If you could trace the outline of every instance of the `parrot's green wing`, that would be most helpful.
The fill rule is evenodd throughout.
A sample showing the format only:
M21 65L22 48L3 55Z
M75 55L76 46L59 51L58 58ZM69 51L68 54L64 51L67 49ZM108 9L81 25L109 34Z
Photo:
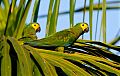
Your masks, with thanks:
M79 38L78 37L84 33L83 29L81 27L81 23L78 24L77 24L72 28L63 30L52 35L48 37L41 39L30 41L24 43L27 44L31 46L38 47L52 47L50 46L57 47L66 47L72 45L74 41L77 41L75 40Z
M71 37L73 35L70 31L66 30L56 33L46 38L43 38L43 39L38 39L39 40L29 41L29 42L26 42L28 44L32 46L37 46L37 47L45 47L46 46L46 47L51 47L51 46L68 46L69 44L71 44L71 41L73 41L74 40L74 37ZM71 37L71 38L70 37Z

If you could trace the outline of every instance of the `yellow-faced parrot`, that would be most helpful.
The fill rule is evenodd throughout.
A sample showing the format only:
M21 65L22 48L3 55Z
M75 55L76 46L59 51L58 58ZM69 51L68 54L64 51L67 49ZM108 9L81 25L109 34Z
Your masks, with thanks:
M23 42L34 40L38 39L37 38L36 34L38 31L39 33L41 29L39 24L37 23L30 23L29 25L25 26L25 27L22 34L22 38L19 39L19 41L25 41Z

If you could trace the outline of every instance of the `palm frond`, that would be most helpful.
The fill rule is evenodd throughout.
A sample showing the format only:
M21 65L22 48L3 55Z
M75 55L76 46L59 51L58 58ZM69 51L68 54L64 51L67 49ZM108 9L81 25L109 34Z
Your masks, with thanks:
M120 52L120 46L113 45L111 45L116 43L120 40L120 36L119 36L111 42L110 43L106 43L106 38L104 35L104 42L94 41L92 39L92 34L90 34L91 36L91 40L85 40L79 39L73 43L74 44L68 47L64 47L64 52L60 52L56 51L53 47L47 48L47 47L43 49L42 48L38 48L32 47L26 44L21 44L18 38L20 38L23 32L23 30L25 26L26 20L32 1L33 0L27 0L29 1L24 0L20 0L19 4L17 6L16 4L17 0L12 0L11 4L8 0L1 0L0 3L0 61L1 65L0 68L0 72L1 76L52 76L62 76L60 75L67 76L65 75L72 76L80 76L78 75L88 76L95 75L93 76L99 75L97 76L104 75L120 75L120 56L117 55L110 51L111 49ZM64 14L70 13L70 21L71 27L73 26L74 22L74 17L73 15L77 12L83 11L84 9L85 8L80 8L75 10L75 4L76 0L70 0L70 12L68 11L61 13L59 13L60 1L61 0L50 0L50 3L48 13L46 29L46 36L48 36L56 32L56 28L58 19L58 14ZM87 12L90 8L90 19L91 28L93 27L92 24L92 18L93 12L94 10L98 10L98 5L100 6L99 9L104 11L103 12L103 20L104 28L105 30L106 28L106 11L110 9L110 10L115 9L120 9L120 7L118 6L106 6L106 5L120 3L120 1L115 1L105 2L98 4L93 4L93 0L91 0L91 5L86 7ZM36 0L34 6L34 8L32 14L31 22L37 21L38 11L40 6L40 0ZM47 16L45 15L46 16L41 16L41 18ZM103 32L105 33L107 31L106 30ZM106 7L104 7L105 4Z

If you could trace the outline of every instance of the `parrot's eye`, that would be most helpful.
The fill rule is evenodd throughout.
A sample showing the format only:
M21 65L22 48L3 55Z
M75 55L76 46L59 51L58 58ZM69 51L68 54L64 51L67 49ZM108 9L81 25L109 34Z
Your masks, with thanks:
M84 26L84 24L81 25Z

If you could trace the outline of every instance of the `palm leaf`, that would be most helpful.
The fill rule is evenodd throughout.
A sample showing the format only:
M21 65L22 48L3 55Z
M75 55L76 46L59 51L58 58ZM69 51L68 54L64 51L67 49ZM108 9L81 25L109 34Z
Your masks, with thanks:
M24 14L23 14L20 24L18 25L16 30L15 35L15 37L17 33L17 38L16 36L17 39L21 37L25 24L25 23L29 9L32 1L30 0L27 2L27 3ZM19 29L20 29L20 30L19 31Z
M58 17L59 10L60 0L56 0L55 3L52 15L51 16L50 23L50 27L48 24L49 27L48 36L56 32L57 21Z
M102 23L101 21L102 25L101 24L102 28L102 30L103 34L102 32L103 36L103 42L106 43L106 0L103 0L102 9Z
M37 22L37 18L40 5L40 0L36 0L34 6L32 15L31 22L34 21L32 22Z
M98 45L109 48L116 50L118 50L119 52L120 46L117 46L105 43L96 41L91 40L93 41L89 40L83 40L79 39L81 40L77 40L77 42L86 43L94 44ZM119 37L118 36L118 38L119 38Z
M93 67L97 69L98 69L99 66L100 70L99 68L100 71L98 72L103 71L101 73L106 71L103 70L105 70L109 72L116 73L114 74L119 74L119 70L116 68L119 68L120 66L120 64L113 61L108 60L103 58L90 55L81 53L77 54L70 54L64 53L66 54L62 53L54 52L53 50L53 52L48 50L38 49L36 49L37 52L41 54L42 53L48 54L48 55L43 56L45 57L48 56L50 54L50 55L57 56L67 59L79 62L85 66L85 65L89 65L87 66L90 67L88 66ZM108 69L104 69L103 67L110 68ZM117 70L112 71L112 69L116 69ZM55 59L59 60L60 59L56 58ZM50 57L46 57L49 58L51 59ZM52 59L53 60L55 61L56 60ZM55 57L51 57L53 58ZM56 63L57 65L57 62Z
M111 45L117 43L120 39L119 40L119 36L114 40L110 43L106 43L106 35L104 34L104 42L94 41L92 41L92 34L89 34L91 35L90 40L83 40L79 39L75 42L74 42L72 46L67 47L63 48L65 49L64 53L55 51L56 50L51 47L50 48L52 49L46 48L42 49L29 46L24 44L20 44L18 40L21 36L26 22L27 15L31 5L32 0L28 0L28 1L24 0L20 0L19 4L17 6L16 4L17 0L12 0L11 5L8 0L1 0L0 3L0 53L0 57L1 61L0 72L1 76L10 76L14 75L21 76L44 76L42 75L49 76L58 76L65 75L72 76L87 75L87 76L91 75L96 76L105 75L120 75L120 56L114 54L109 50L111 49L119 52L120 46ZM74 22L74 15L76 12L80 12L84 10L84 8L80 8L75 10L75 4L76 0L70 0L70 11L59 13L60 1L61 0L50 0L49 8L48 13L46 29L46 36L48 36L56 32L57 21L58 19L58 14L65 14L70 13L70 21L71 27L73 26ZM103 0L103 3L97 4L93 4L93 0L90 0L90 6L86 6L86 11L90 10L90 17L91 33L92 33L92 27L93 29L92 23L92 19L93 11L99 9L103 11L103 18L104 20L102 22L104 26L102 26L104 30L103 32L105 33L106 31L106 10L120 9L120 7L115 5L113 6L106 6L106 5L117 4L115 3L120 3L120 1L111 1L107 2ZM40 6L40 0L36 0L34 6L34 8L32 14L31 22L35 22L37 21L38 11ZM106 7L104 7L105 4Z
M70 0L70 27L73 27L74 23L74 12L76 0Z
M92 24L93 20L92 22L93 16L93 0L90 0L89 4L90 2L89 7L90 5L89 12L89 19L90 31L90 40L92 40Z
M32 74L31 64L30 61L31 61L29 52L23 49L18 43L15 38L8 37L10 38L8 38L12 44L14 48L16 53L17 53L18 58L18 62L20 65L21 74L24 76L28 75L31 76Z
M11 64L11 59L9 53L10 47L8 43L7 42L6 38L4 36L3 38L4 40L2 42L3 50L2 48L2 53L1 66L1 76L11 76L11 69L12 71Z
M49 30L50 26L50 22L52 13L52 9L54 1L55 0L50 0L49 6L47 19L46 30L46 35L45 35L47 38Z
M47 75L52 76L56 76L56 73L53 73L49 67L46 63L48 62L42 57L32 48L28 46L25 47L29 50L30 50L31 53L35 59L41 67L45 76Z

